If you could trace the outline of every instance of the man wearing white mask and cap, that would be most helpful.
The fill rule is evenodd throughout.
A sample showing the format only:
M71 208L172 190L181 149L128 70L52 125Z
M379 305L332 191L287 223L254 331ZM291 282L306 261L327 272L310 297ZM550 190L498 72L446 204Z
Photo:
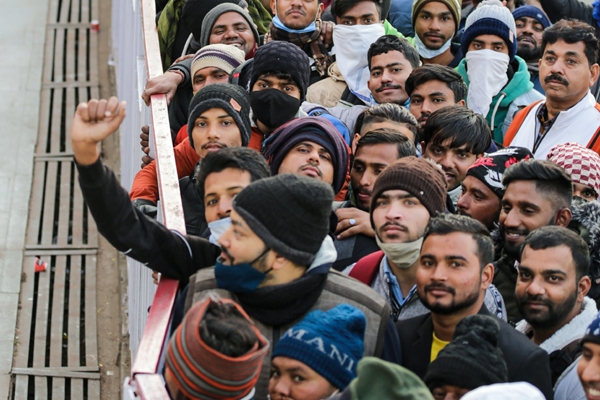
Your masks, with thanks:
M461 49L465 56L457 68L468 87L467 106L485 117L493 133L493 139L500 144L516 112L535 101L543 99L542 95L533 88L526 62L516 55L517 47L515 20L510 11L498 0L485 0L468 17L462 38Z

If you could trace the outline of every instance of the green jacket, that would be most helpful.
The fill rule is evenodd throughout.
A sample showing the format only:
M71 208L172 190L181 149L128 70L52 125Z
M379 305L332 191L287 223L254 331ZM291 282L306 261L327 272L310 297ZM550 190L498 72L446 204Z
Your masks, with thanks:
M512 121L513 114L518 111L520 106L526 106L537 99L536 96L527 96L523 100L522 105L518 103L517 107L511 107L518 98L527 94L533 90L533 84L530 80L530 75L528 71L527 65L524 60L517 56L511 65L514 66L518 65L518 68L508 83L497 95L493 97L486 120L490 126L493 126L493 139L499 143L503 143L504 134L508 125L504 121L508 118ZM466 57L460 63L456 69L458 73L462 76L468 87L470 84L467 73L466 62ZM499 106L494 114L494 111L498 102L500 102ZM509 115L509 108L512 112Z
M413 47L415 46L414 42L414 38L410 37L406 37L401 33L393 26L386 20L384 21L385 34L388 35L394 35L407 40Z

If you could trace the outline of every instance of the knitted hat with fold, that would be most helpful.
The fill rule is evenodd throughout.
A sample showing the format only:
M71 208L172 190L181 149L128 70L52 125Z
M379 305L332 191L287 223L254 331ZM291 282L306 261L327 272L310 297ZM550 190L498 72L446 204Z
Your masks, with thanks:
M266 246L287 259L300 266L308 266L313 262L322 243L329 231L330 224L331 206L334 196L331 186L312 178L293 174L283 174L255 181L241 191L235 198L232 205L234 210L239 214L253 232L264 242Z
M542 25L544 29L552 25L550 21L544 12L537 7L529 5L525 5L517 8L512 12L514 19L516 20L522 17L529 17L534 19L538 21Z
M331 156L334 169L334 177L332 186L335 194L341 189L345 181L348 168L349 158L349 150L341 135L330 122L322 118L316 117L296 118L285 124L272 133L265 141L263 145L263 154L269 163L272 175L276 175L286 155L298 144L304 141L312 142L324 147Z
M502 183L503 175L506 169L512 165L523 160L534 159L533 155L528 149L519 147L508 147L492 153L486 154L482 157L476 160L474 164L467 170L466 176L473 176L483 183L501 199L504 196L505 188Z
M479 4L477 8L468 16L465 26L461 41L461 49L464 55L467 53L469 46L474 39L479 36L488 34L500 37L506 43L510 62L514 59L518 46L516 38L517 36L515 20L509 9L503 5L501 1L497 0L485 0Z
M176 385L180 391L189 398L218 399L240 399L252 392L259 377L265 355L269 347L269 343L240 306L231 300L227 299L214 300L209 298L204 301L195 303L173 335L168 345L166 359L166 365L174 379ZM238 315L250 325L257 339L253 346L244 354L237 356L228 356L211 347L204 342L200 333L209 307L214 302L230 304L236 309ZM236 340L230 333L228 340ZM216 332L208 332L212 335Z
M306 53L297 46L289 42L283 41L271 41L259 47L255 54L252 69L252 75L249 88L252 88L261 75L268 72L281 72L290 74L299 88L301 97L300 100L304 101L309 84L310 74L310 62Z
M272 358L283 356L302 362L326 379L331 385L339 389L344 389L356 376L356 367L363 355L366 320L364 313L355 307L345 304L341 304L327 311L316 310L311 312L299 323L290 329L282 336L273 350Z
M248 94L244 89L237 85L226 83L212 84L205 86L195 94L190 103L187 129L190 145L194 148L193 136L192 133L196 120L204 111L215 108L220 108L233 118L240 132L242 139L242 145L246 147L250 139L251 129L251 125L249 116L250 110L250 103Z
M600 194L600 156L595 152L575 142L569 142L557 145L551 149L547 156L547 159L557 164L565 169L571 176L572 182L591 187L595 190L596 194Z
M414 0L412 6L412 24L414 28L416 19L420 11L427 3L434 2L438 2L446 5L451 13L454 20L455 26L455 32L458 32L458 28L461 18L461 0Z
M198 70L208 67L218 68L229 74L237 67L244 62L245 58L243 51L234 46L222 44L215 44L206 46L197 51L191 65L191 74L192 80Z
M194 36L199 42L202 47L209 45L211 32L215 23L220 16L228 12L235 12L241 15L246 21L250 27L254 36L255 42L257 45L259 42L259 34L248 12L236 4L233 4L229 2L221 2L222 4L215 5L205 16L202 22L200 32L198 29L192 30Z

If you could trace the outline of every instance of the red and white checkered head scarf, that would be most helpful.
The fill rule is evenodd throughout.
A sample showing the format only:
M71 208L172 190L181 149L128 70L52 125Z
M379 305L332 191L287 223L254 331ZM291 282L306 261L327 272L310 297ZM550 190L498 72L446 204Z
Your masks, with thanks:
M557 164L565 169L571 176L573 182L588 186L595 190L597 194L600 194L600 156L592 150L585 147L575 142L568 142L553 147L547 156L547 159Z

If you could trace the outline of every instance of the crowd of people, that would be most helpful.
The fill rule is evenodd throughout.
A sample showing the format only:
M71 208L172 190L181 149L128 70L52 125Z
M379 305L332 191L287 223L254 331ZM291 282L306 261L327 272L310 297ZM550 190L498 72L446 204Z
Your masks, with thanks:
M157 0L157 26L165 74L148 81L142 97L148 104L155 93L166 95L187 233L172 231L155 220L159 198L156 162L150 158L148 127L141 127L142 167L127 194L112 171L101 163L98 143L117 130L127 110L115 97L79 104L72 125L71 140L83 195L100 233L117 249L161 275L181 281L162 372L172 399L555 399L559 400L600 399L600 136L599 73L600 1L589 6L576 0L482 0Z

